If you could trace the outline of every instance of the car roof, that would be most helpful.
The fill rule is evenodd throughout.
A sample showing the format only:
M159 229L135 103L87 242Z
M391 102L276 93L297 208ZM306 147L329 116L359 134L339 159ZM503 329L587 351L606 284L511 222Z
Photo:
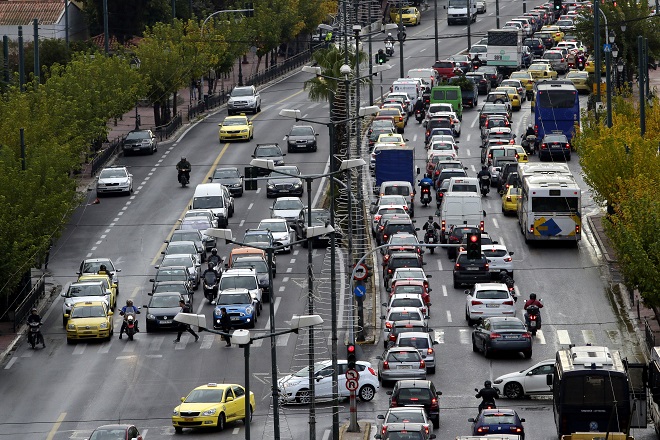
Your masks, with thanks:
M396 388L422 388L429 387L433 384L430 380L418 379L405 379L403 380L399 380L396 384Z
M400 339L411 338L426 338L430 339L430 335L428 333L424 332L408 332L404 333L400 333L399 336Z

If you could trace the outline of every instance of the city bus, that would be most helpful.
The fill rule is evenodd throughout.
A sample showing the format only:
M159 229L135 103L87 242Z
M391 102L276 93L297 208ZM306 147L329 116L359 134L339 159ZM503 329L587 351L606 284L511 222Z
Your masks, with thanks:
M533 241L554 241L561 240L578 242L581 238L581 190L571 175L551 174L530 175L521 180L521 193L519 198L517 211L519 224L526 242Z
M572 176L572 174L567 164L555 162L528 162L526 163L518 163L518 178L521 183L526 177L534 175L539 175L556 174Z
M567 138L570 142L580 122L579 94L575 86L564 81L556 81L551 80L538 83L535 88L534 125L538 141L541 142L545 134L561 131Z
M523 39L521 30L510 28L504 29L493 29L489 30L487 36L488 40L487 53L487 65L491 66L495 66L505 75L509 74L522 68L522 43Z
M548 385L552 385L553 397L553 409L558 437L578 432L626 432L630 421L631 410L630 401L630 385L626 368L618 351L611 352L607 347L593 346L576 346L557 351L554 372L546 378Z

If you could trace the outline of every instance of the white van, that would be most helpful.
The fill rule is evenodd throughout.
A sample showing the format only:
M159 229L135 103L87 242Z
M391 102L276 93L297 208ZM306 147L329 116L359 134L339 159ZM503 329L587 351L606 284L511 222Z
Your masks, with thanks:
M481 196L475 193L461 192L448 193L448 192L443 196L443 200L439 215L441 228L441 242L446 244L449 231L452 225L465 225L477 227L483 230L485 211L483 211Z
M435 70L431 68L419 68L415 69L410 69L407 74L407 78L414 78L419 79L423 82L425 86L432 87L434 86L437 80L437 74Z
M413 106L417 99L421 98L422 92L422 83L420 79L410 78L405 79L398 79L394 81L390 90L392 92L405 92L410 98L412 102Z
M218 226L220 228L227 228L228 226L229 211L230 207L226 200L222 185L218 183L207 183L205 184L200 184L196 187L190 209L210 209L217 218Z
M451 177L447 193L457 192L464 193L472 193L479 194L479 179L474 177Z

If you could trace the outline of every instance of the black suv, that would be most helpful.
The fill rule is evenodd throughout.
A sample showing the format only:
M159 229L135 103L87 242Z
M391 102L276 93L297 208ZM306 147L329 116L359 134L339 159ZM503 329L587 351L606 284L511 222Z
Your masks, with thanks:
M523 40L523 45L528 46L533 55L537 57L541 57L546 49L544 42L539 38L527 38Z
M428 144L431 136L434 129L441 128L451 129L452 136L456 136L456 131L454 130L454 126L453 122L449 116L440 116L438 117L433 117L427 122L425 136L425 144Z
M482 252L481 256L477 259L468 259L467 252L462 252L458 254L453 270L453 284L454 288L459 288L463 284L487 283L491 281L491 276L489 270L488 260Z
M383 229L380 234L378 238L378 246L382 245L388 242L390 236L396 233L400 232L404 232L409 233L416 236L416 232L419 228L415 228L413 221L409 218L394 218L387 221L384 225Z
M393 276L395 270L402 267L423 268L424 263L421 255L415 252L396 252L391 255L383 269L384 286L388 286L390 281Z
M317 151L317 137L319 134L315 132L314 128L310 125L304 125L296 126L294 125L286 136L287 140L287 151L290 152L301 150L314 152Z
M465 234L474 233L480 233L480 229L476 226L460 225L452 225L447 233L447 237L446 244L460 244ZM448 247L447 250L448 257L452 259L456 258L457 252L457 247Z
M509 182L509 175L514 174L517 180L518 162L508 162L506 163L502 163L502 166L500 172L498 186L498 191L501 195L505 192L508 187L507 184L511 184L513 182Z
M257 144L251 157L261 159L272 160L275 166L284 165L285 163L283 158L287 153L283 153L281 149L277 143L271 143L269 144ZM270 170L266 168L257 168L257 176L264 176L269 174Z
M567 161L571 161L571 146L566 136L561 133L553 133L551 134L546 134L540 144L538 152L539 158L541 160L550 159L554 160L555 157L559 156Z
M434 384L428 380L398 380L392 391L387 392L390 397L389 407L416 406L423 406L432 422L434 429L439 428L439 407L438 396L442 395L442 392L437 391Z
M486 65L479 68L479 72L486 74L486 78L490 80L492 89L498 87L502 80L503 80L503 76L501 72L499 72L496 66L490 66Z

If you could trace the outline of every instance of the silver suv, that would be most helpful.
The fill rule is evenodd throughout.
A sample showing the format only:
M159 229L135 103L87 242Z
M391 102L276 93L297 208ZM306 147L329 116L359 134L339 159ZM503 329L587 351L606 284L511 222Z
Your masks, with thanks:
M258 92L254 86L245 86L243 87L235 87L229 96L228 107L228 115L231 116L238 113L250 111L255 114L261 111L261 98Z
M542 58L550 61L552 68L559 73L564 74L568 71L568 64L567 59L562 51L558 50L548 50L543 54Z

